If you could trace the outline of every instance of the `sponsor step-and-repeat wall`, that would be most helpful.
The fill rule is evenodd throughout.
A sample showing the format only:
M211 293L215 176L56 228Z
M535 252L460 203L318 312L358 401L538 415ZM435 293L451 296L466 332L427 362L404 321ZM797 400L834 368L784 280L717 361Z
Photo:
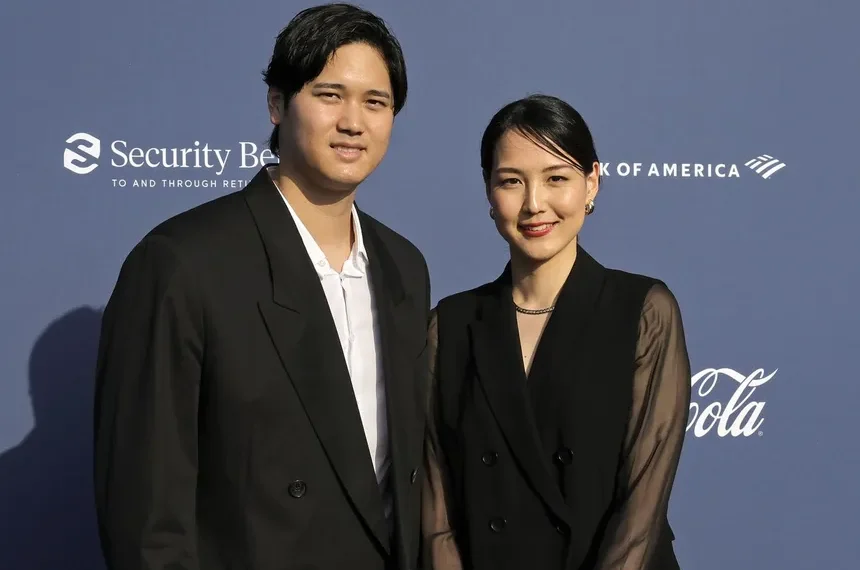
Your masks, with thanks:
M860 6L844 0L815 6L796 0L692 2L682 0L574 2L440 1L425 5L381 0L362 4L385 17L401 40L407 60L410 92L384 163L359 191L361 206L420 246L431 268L433 300L495 278L508 255L488 216L477 156L481 132L497 108L534 91L562 96L583 114L595 135L604 177L595 212L586 222L581 242L602 264L656 276L667 282L681 303L693 369L693 397L684 452L669 512L683 569L850 570L860 561L860 446L857 442L860 261L856 223L860 203L855 166L860 119L860 48L854 34ZM4 187L0 205L0 570L101 569L91 487L92 372L101 314L125 255L148 230L166 217L241 187L272 157L266 146L269 130L262 77L276 34L305 3L292 0L233 3L96 1L85 3L6 2L0 9L3 124L13 126L0 143Z

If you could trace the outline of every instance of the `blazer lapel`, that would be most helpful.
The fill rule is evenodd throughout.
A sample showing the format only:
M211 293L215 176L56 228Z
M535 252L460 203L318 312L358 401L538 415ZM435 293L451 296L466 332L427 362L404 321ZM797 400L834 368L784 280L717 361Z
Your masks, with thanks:
M263 167L246 189L246 200L260 232L269 262L272 284L272 298L259 301L260 311L285 369L324 449L351 502L385 550L390 548L389 533L385 522L381 498L346 362L343 357L338 335L324 292L293 220L279 192Z
M532 364L529 381L536 408L543 412L537 430L544 429L548 439L560 433L568 434L561 444L571 450L573 463L564 469L572 469L576 481L578 472L588 472L590 466L579 466L578 461L589 454L584 447L594 433L592 391L588 388L590 367L582 362L590 357L588 350L590 335L594 333L593 322L605 281L605 269L583 249L578 246L576 260L559 294L554 310L546 324ZM574 531L571 537L571 548L568 554L570 560L582 560L590 544ZM571 513L577 512L577 494L579 490L574 483L573 493L562 499Z
M589 323L597 306L604 279L604 268L582 248L578 246L576 261L558 296L555 309L548 320L535 353L531 369L529 382L535 384L547 382L550 386L553 382L563 381L568 382L582 367L577 365L577 359L581 357L581 352L586 343ZM550 397L554 389L543 390Z
M405 349L410 345L404 341L410 339L407 319L416 309L413 298L406 294L398 267L378 233L365 215L359 212L369 259L372 290L377 310L377 319L380 335L380 352L385 385L390 464L389 483L394 501L395 517L395 529L400 560L408 560L418 544L411 544L412 537L407 499L411 494L411 486L421 484L416 470L421 464L423 423L424 419L417 395L414 363L410 361Z
M483 299L479 316L470 325L477 375L498 424L513 454L533 487L548 507L563 521L572 524L572 516L553 477L551 458L542 456L542 446L526 388L526 378L521 359L515 312L511 295L510 272L509 266L497 281L491 293Z

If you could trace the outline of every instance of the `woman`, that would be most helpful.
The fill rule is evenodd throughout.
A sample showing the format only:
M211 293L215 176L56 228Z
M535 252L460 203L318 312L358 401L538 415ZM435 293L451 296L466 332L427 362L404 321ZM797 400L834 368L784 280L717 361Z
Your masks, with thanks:
M679 308L671 291L659 280L603 267L580 246L577 237L587 215L594 211L601 170L590 132L580 114L561 100L546 96L533 96L507 105L494 116L481 141L481 161L492 220L510 248L510 263L494 282L441 300L434 312L430 327L431 378L427 478L424 490L424 533L433 568L517 569L658 570L678 568L667 518L667 506L681 451L690 401L690 369Z

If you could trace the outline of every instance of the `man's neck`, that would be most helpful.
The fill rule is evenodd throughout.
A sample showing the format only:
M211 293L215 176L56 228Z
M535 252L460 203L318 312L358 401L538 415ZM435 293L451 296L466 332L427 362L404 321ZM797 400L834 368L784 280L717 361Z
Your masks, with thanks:
M326 256L333 268L340 271L353 246L355 235L352 225L352 212L355 190L348 192L337 192L316 188L310 184L297 182L296 178L278 167L273 174L278 188Z
M354 201L355 190L348 192L337 192L316 188L311 184L301 182L295 177L279 168L274 171L277 186L308 230L320 246L348 243L352 242L351 214Z

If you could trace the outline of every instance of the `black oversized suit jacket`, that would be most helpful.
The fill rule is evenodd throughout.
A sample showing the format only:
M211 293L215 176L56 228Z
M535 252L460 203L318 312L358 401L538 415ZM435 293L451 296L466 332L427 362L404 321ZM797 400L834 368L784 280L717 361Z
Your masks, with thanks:
M429 278L424 258L410 242L362 212L359 216L369 256L372 288L377 305L386 396L394 513L391 525L385 522L382 502L349 376L326 298L293 220L264 168L245 189L212 201L170 219L151 231L127 257L104 315L98 362L95 423L95 479L98 520L105 557L111 570L413 569L418 560L424 388L422 384L429 304Z

